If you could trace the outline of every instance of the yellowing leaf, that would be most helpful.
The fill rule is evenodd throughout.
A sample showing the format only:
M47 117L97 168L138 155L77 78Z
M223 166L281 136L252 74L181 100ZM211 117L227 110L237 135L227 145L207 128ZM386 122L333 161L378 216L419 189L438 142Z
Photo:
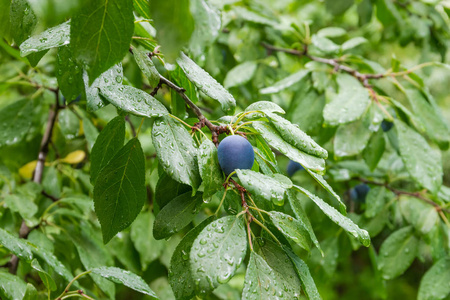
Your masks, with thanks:
M83 151L81 150L77 150L70 153L64 158L59 160L60 162L64 163L73 164L77 164L81 162L85 159L86 155L87 154Z
M33 173L35 169L37 164L37 159L26 164L19 169L19 173L22 178L27 179L31 179L33 175Z

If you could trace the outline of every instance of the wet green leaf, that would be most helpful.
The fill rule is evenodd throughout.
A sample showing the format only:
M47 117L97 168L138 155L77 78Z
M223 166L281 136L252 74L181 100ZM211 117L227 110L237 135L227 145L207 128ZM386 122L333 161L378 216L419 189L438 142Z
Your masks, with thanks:
M283 139L293 146L302 151L309 154L322 158L327 159L328 155L327 151L316 143L313 139L304 132L296 125L285 119L284 118L273 113L265 113L269 118L274 126L280 133Z
M335 156L340 157L344 157L353 156L358 154L363 151L367 144L373 132L369 129L370 125L369 114L367 114L360 119L350 123L340 125L337 130L334 139L334 150Z
M0 296L5 297L5 299L23 299L26 293L27 288L27 284L23 280L17 276L6 272L0 271Z
M339 87L339 91L330 102L326 104L323 113L324 119L327 124L334 126L351 122L356 120L362 116L370 102L369 93L366 88L364 88L358 80L347 74L337 74L337 82Z
M156 186L155 195L155 199L160 209L161 209L171 201L180 195L192 190L192 188L188 185L180 183L169 176L164 172L160 176L158 182Z
M382 130L381 129L372 135L372 136L367 144L367 145L363 152L363 157L366 163L372 171L376 168L385 150L385 148L386 144L384 135Z
M415 181L423 187L429 190L433 193L437 193L442 183L442 174L443 174L441 157L440 152L431 148L423 136L418 133L399 120L395 120L394 124L398 135L399 148L402 160L408 172L413 179Z
M4 197L5 204L13 211L19 213L29 227L36 226L40 221L34 216L38 211L38 206L34 202L34 198L29 196L21 195L15 195L11 194Z
M154 123L152 133L153 144L155 147L159 162L167 174L174 179L182 183L192 186L195 191L200 184L200 177L196 159L197 151L194 141L188 131L179 123L171 118L165 117L157 119Z
M121 61L129 49L134 27L133 7L132 0L94 0L87 1L80 11L72 17L70 29L70 38L71 48L75 57L80 64L87 67L87 71L89 75L89 83L91 83L104 72Z
M196 290L203 294L214 289L220 284L226 283L231 279L242 262L247 251L247 239L245 230L243 225L243 221L235 216L228 216L219 219L206 226L201 232L195 240L192 246L190 256L192 276L194 280Z
M31 248L25 243L23 239L20 239L1 228L0 229L0 244L4 247L6 248L14 254L19 258L29 262L33 259L33 256Z
M30 128L32 123L33 111L33 102L27 99L22 100L16 101L0 110L0 147L7 145L15 144L21 141Z
M302 222L290 216L280 212L271 211L273 212L269 212L270 217L273 223L283 235L293 241L301 247L310 252L310 247L311 241L309 238L309 234L307 230Z
M90 171L91 175L91 183L95 184L98 176L101 171L108 163L111 159L122 147L124 143L125 133L125 121L123 117L119 116L109 122L105 128L101 132L97 138L91 152L91 167Z
M323 159L310 155L299 150L295 148L284 140L281 135L276 129L266 122L257 121L252 123L252 125L261 135L268 143L271 146L279 151L290 159L301 164L304 167L310 169L315 172L323 173L325 169L325 162Z
M199 149L198 161L200 173L204 186L204 190L203 197L208 198L214 195L217 191L221 189L224 181L221 168L220 167L217 154L217 149L211 140L205 139L200 146Z
M236 102L233 96L219 83L210 75L205 71L201 68L193 61L183 53L177 60L178 65L182 68L187 77L197 86L197 88L210 97L220 102L223 111L228 114L233 114L236 106Z
M151 87L156 87L158 84L160 80L160 75L155 66L152 60L149 56L151 52L147 50L141 50L137 48L133 48L133 54L136 62L143 73L147 78L149 81Z
M191 299L195 293L195 283L192 274L190 263L190 253L195 240L202 230L216 218L212 216L210 217L188 232L177 246L173 254L170 262L169 279L170 284L177 299Z
M400 229L391 234L382 244L379 252L378 267L381 270L383 278L387 280L395 278L404 273L412 263L418 251L419 241L414 235L413 228L409 226Z
M203 202L202 193L198 192L194 197L191 192L187 192L178 196L163 207L156 217L153 229L153 236L158 240L169 237L186 227L194 218L197 214Z
M305 293L308 297L308 299L313 300L320 300L322 299L319 293L315 284L314 280L311 275L307 264L296 255L292 250L285 246L282 247L291 260L302 284L302 287Z
M308 75L310 71L308 70L301 70L277 82L276 83L269 87L264 88L260 90L260 94L272 94L277 93L292 86L300 81Z
M157 100L149 94L139 89L129 86L123 85L125 86L109 86L100 88L100 94L106 98L109 102L124 111L138 116L150 118L153 117L158 117L169 114L168 113L167 109Z
M232 68L227 74L224 80L224 87L227 88L233 87L241 85L244 85L251 80L255 73L257 68L257 62L253 61L247 61Z
M57 287L56 286L55 282L49 273L48 273L40 266L39 262L35 259L34 258L31 262L31 267L37 271L39 275L39 276L46 287L51 291L55 291Z
M102 267L98 268L91 269L92 273L97 274L113 282L122 284L134 290L147 295L157 298L156 294L154 293L143 279L137 275L129 271L114 267Z
M370 238L368 232L359 228L355 223L348 218L339 213L336 209L331 206L318 197L303 188L298 186L293 186L298 190L312 200L331 220L355 237L358 238L361 243L366 247L370 245Z
M448 256L441 259L434 264L425 274L422 278L420 283L418 296L418 300L444 299L450 292L450 285L448 284L450 281L450 259Z
M84 89L83 72L81 66L76 63L69 45L67 45L58 48L56 63L56 75L59 87L62 93L65 98L67 103L75 99L83 93Z
M189 47L195 56L197 57L203 54L206 47L212 44L218 36L221 28L221 16L220 12L213 7L208 1L202 0L190 0L190 11L192 15L195 22L194 30L190 40Z
M58 47L66 45L70 43L70 21L68 21L54 27L50 28L39 34L31 37L26 40L20 44L20 50L21 56L26 56L32 53L34 53L49 49Z
M141 210L143 205L147 198L145 183L145 160L139 140L134 138L118 151L105 167L100 172L94 187L94 197L95 211L99 220L101 225L104 243L109 242L114 235L126 228L133 222Z
M387 192L386 188L382 186L377 186L379 187L372 187L366 197L366 209L364 214L366 218L371 218L375 217L378 213L380 213L384 206L385 202L386 192Z
M237 169L236 173L242 185L251 193L257 196L265 199L272 202L277 205L283 205L284 201L284 197L286 190L292 187L292 183L290 179L280 174L271 175L267 175L249 170L243 170Z

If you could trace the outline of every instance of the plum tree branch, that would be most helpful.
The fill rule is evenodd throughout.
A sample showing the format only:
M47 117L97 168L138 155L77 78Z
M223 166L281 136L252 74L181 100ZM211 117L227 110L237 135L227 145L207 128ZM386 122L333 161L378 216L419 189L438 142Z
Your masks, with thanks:
M59 89L50 89L55 95L55 103L52 110L50 110L47 122L45 131L43 137L41 141L36 167L33 176L33 182L41 184L43 175L43 171L45 166L45 161L48 153L52 135L53 130L56 120L58 112L61 107L59 101ZM27 226L23 219L21 225L19 232L19 237L26 239L31 231L34 229ZM9 272L13 274L17 274L18 261L18 257L14 254L9 261ZM53 200L54 202L54 198L50 197L47 193L43 192L43 195Z
M397 195L404 195L414 197L419 199L433 206L434 206L437 211L443 211L450 214L450 210L446 209L442 207L432 200L425 197L419 192L412 192L401 190L394 188L387 183L383 183L369 180L362 178L358 178L359 181L369 184L377 185L378 186L382 186L388 189Z

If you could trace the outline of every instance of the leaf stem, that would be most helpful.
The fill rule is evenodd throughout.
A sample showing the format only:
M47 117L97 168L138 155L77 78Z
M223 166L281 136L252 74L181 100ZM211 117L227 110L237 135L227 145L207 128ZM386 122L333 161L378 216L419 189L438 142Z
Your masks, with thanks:
M64 299L63 296L68 294L70 293L77 292L79 295L80 293L80 289L79 291L75 291L69 292L69 290L72 284L77 280L83 276L88 274L91 273L91 270L90 270L83 272L74 277L69 283L66 287L61 295L56 298L59 299ZM87 295L85 296L89 298L87 299L93 299L87 296ZM84 294L81 290L82 295L84 295Z
M228 185L226 185L224 193L222 198L217 209L215 213L215 215L218 215L219 211L221 207L224 202L228 189Z
M258 220L257 219L253 219L253 221L257 224L263 229L267 232L268 232L271 237L280 245L282 245L281 243L271 231L263 224Z

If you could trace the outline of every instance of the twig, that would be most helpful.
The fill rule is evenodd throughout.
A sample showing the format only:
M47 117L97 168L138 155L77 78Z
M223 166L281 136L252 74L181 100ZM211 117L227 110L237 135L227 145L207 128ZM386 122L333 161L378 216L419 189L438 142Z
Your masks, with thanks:
M376 182L362 178L358 178L359 181L369 184L371 184L385 187L397 195L405 195L417 198L433 206L434 206L437 211L443 211L450 214L450 210L444 208L440 206L432 200L425 197L419 192L411 192L397 189L392 187L387 183Z
M33 182L40 184L42 181L43 172L45 165L45 161L49 150L49 146L53 130L59 109L60 109L59 98L59 89L48 89L55 93L56 102L52 109L50 110L46 127L41 143L36 166L33 177ZM24 220L22 221L19 233L20 238L26 239L33 228L27 226ZM17 256L13 255L9 262L9 272L13 274L17 273L18 262L19 260ZM46 197L48 195L44 194Z

